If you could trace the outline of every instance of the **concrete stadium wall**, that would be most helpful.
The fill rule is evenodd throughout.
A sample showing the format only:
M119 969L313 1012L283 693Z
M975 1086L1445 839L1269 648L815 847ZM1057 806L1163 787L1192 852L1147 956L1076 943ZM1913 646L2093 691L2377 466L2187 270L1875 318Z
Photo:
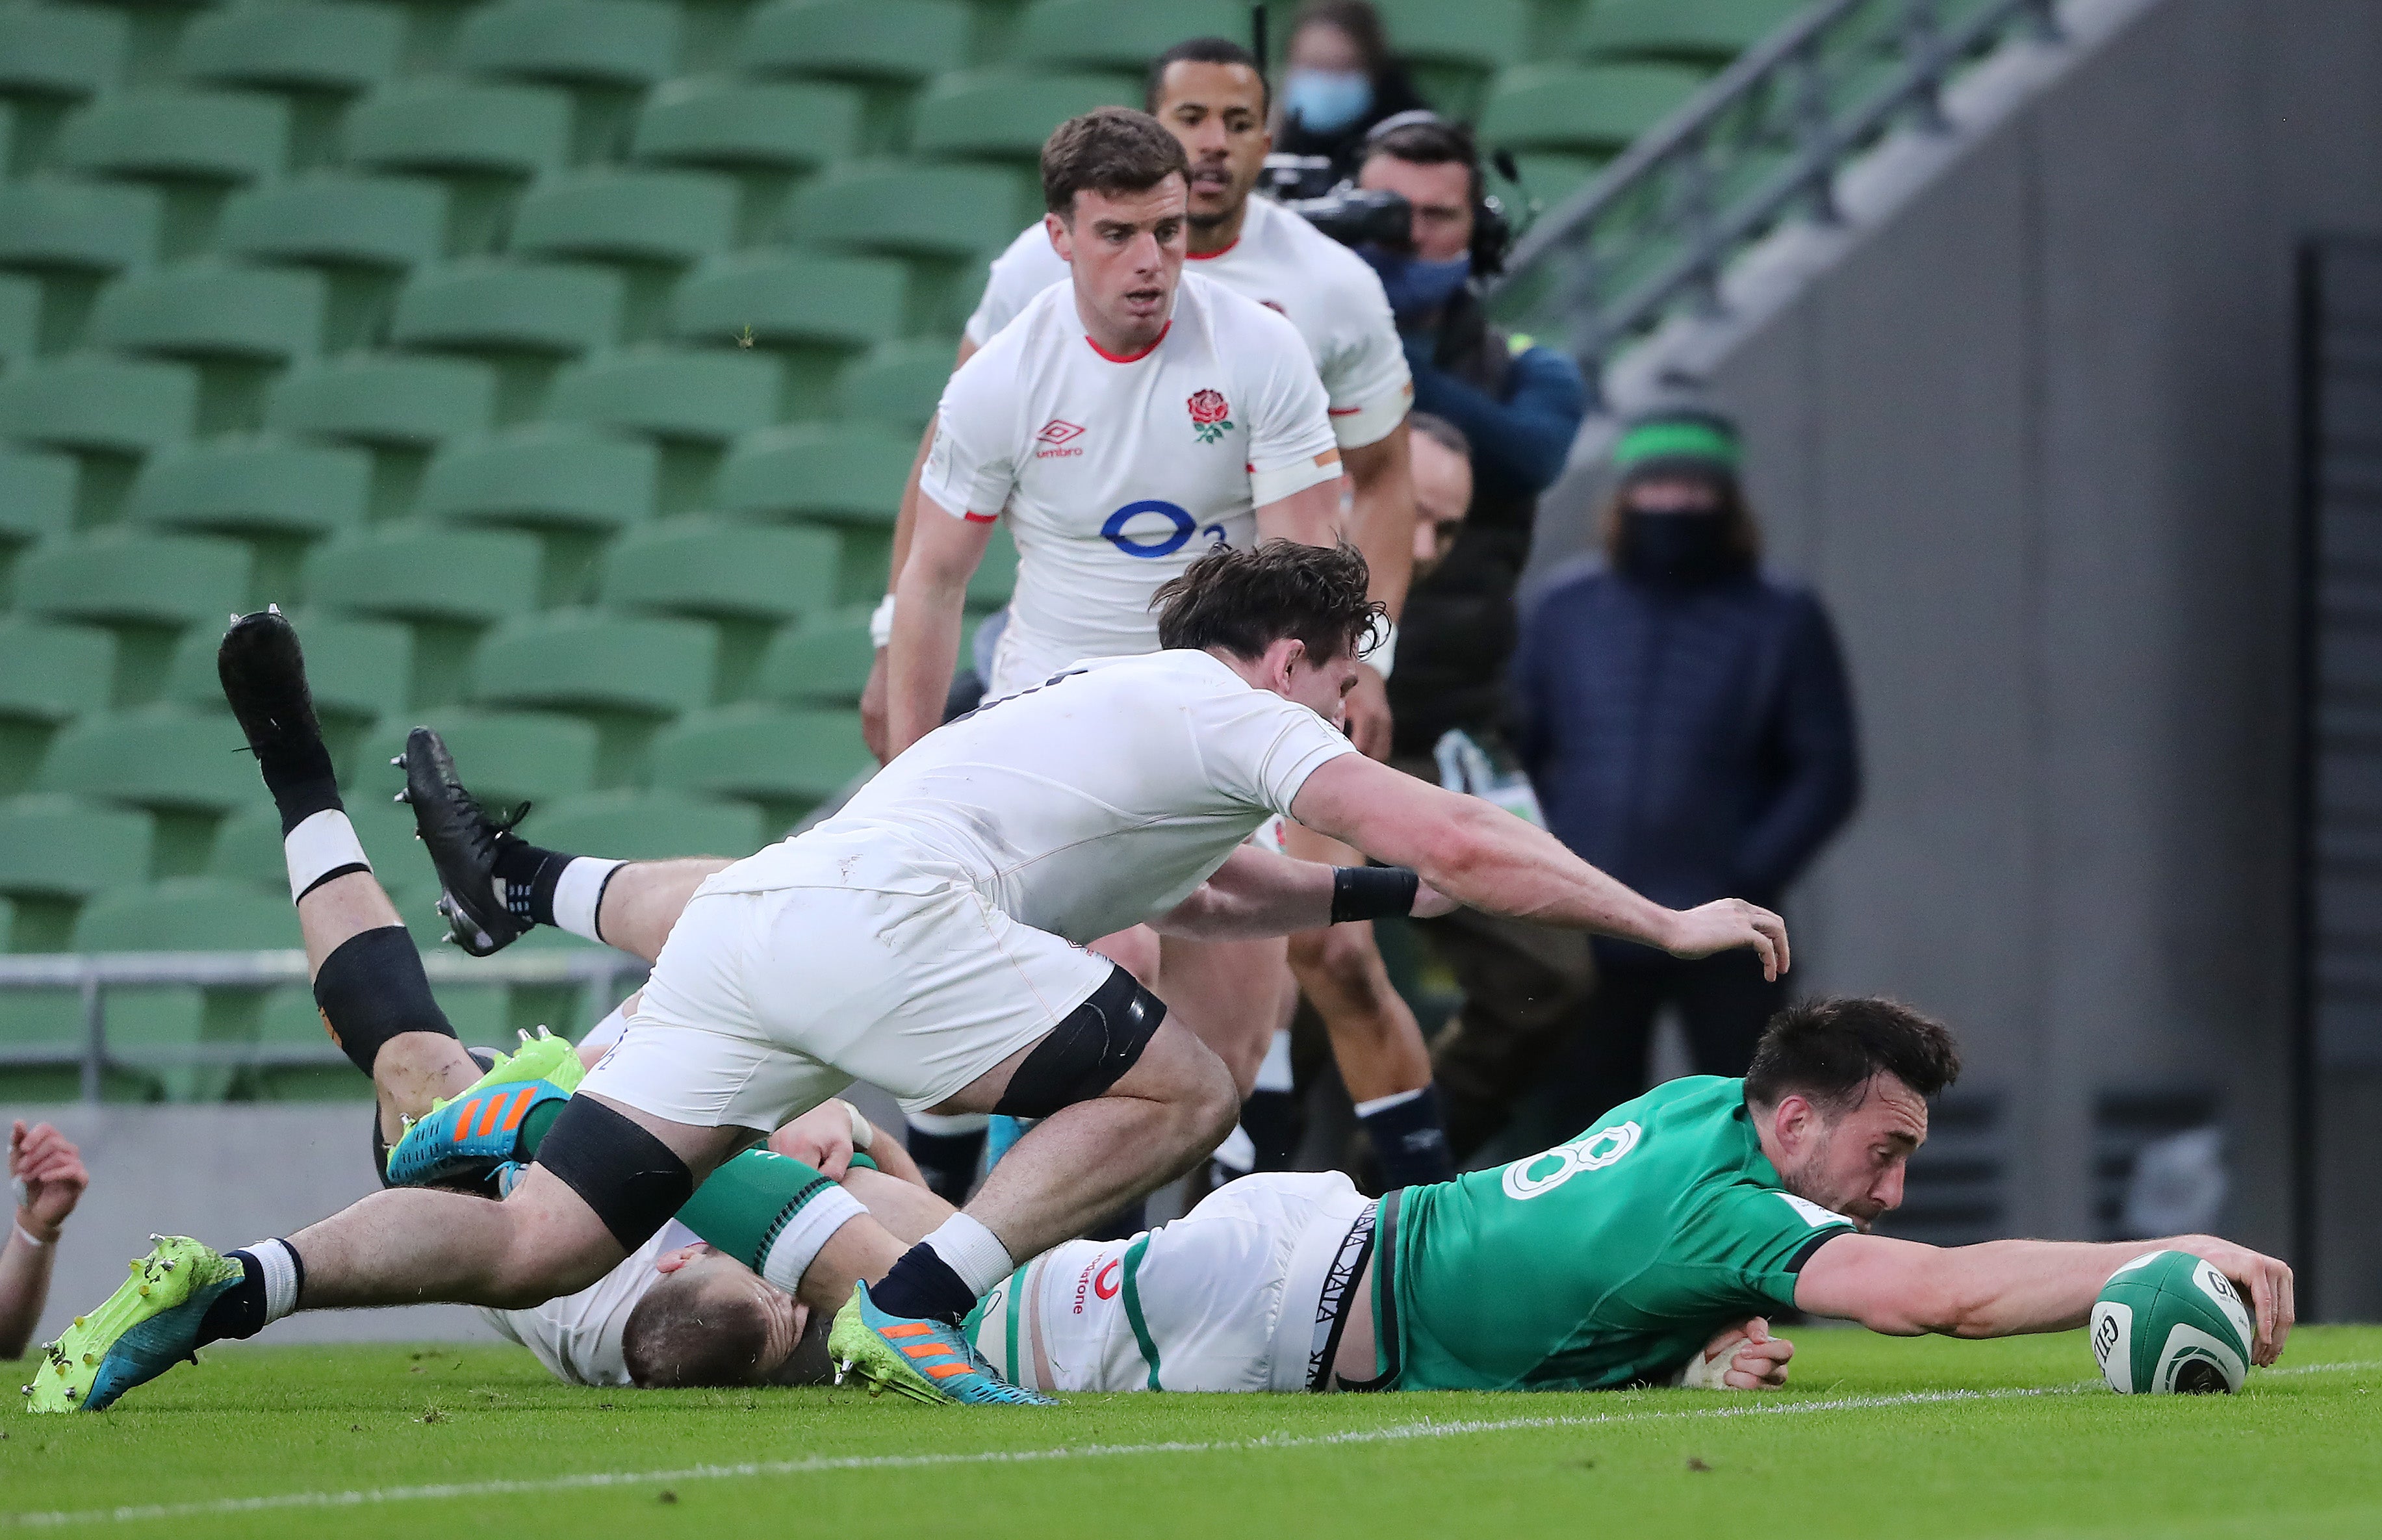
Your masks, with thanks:
M2067 43L1995 60L1953 96L1951 136L1904 136L1849 181L1848 228L1785 232L1734 277L1727 316L1674 325L1616 370L1615 403L1626 410L1696 376L1745 421L1753 494L1778 564L1817 585L1843 629L1862 715L1868 792L1860 816L1791 905L1806 989L1893 992L1950 1018L1968 1041L1971 1080L2011 1098L2016 1226L2041 1235L2091 1235L2092 1104L2103 1088L2192 1083L2220 1093L2234 1182L2225 1223L2248 1242L2289 1245L2289 1032L2291 967L2295 243L2314 230L2382 230L2382 6L2370 0L2069 0ZM2382 1315L2382 1171L2362 1129L2338 1127L2328 1181L2341 1199L2363 1194L2363 1217L2337 1209L2318 1282L2327 1314ZM1600 480L1592 429L1541 532L1541 567L1579 548ZM2382 1103L2372 1085L2329 1086L2342 1118Z

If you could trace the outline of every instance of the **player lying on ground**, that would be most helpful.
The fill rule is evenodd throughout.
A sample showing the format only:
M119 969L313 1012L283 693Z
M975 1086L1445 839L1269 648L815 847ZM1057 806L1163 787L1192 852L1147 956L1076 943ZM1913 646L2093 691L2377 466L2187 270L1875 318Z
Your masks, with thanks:
M932 1400L1035 1400L988 1371L956 1329L981 1295L1029 1257L1188 1166L1220 1138L1235 1107L1229 1075L1128 975L1079 943L1145 919L1199 934L1265 934L1310 928L1352 906L1369 914L1410 910L1420 877L1457 902L1627 937L1689 955L1750 945L1774 973L1788 961L1777 917L1733 900L1672 912L1614 882L1521 820L1367 761L1332 725L1376 615L1356 552L1280 543L1203 557L1165 595L1161 654L1087 662L923 739L832 819L709 879L671 930L629 1029L557 1116L533 1164L501 1203L436 1190L390 1190L231 1262L188 1241L154 1261L202 1264L91 1327L75 1356L109 1368L112 1398L210 1339L250 1337L289 1311L446 1300L519 1309L587 1287L645 1243L728 1156L859 1078L885 1086L908 1106L1039 1117L966 1208L853 1291L831 1340L863 1377ZM293 833L338 800L285 623L248 673L227 669L227 691ZM1370 880L1243 848L1249 832L1283 813L1409 869ZM362 865L341 813L310 863L326 876ZM362 1063L366 1034L419 1029L363 1012L343 1043ZM932 1378L915 1368L921 1349L952 1356Z

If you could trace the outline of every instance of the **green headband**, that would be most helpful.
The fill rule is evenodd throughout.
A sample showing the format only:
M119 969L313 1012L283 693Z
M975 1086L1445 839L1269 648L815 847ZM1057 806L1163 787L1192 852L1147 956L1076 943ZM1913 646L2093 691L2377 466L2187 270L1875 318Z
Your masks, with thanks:
M1625 469L1637 463L1658 459L1688 459L1716 462L1734 470L1740 461L1740 449L1734 435L1703 422L1672 420L1649 423L1625 430L1611 454L1615 466Z

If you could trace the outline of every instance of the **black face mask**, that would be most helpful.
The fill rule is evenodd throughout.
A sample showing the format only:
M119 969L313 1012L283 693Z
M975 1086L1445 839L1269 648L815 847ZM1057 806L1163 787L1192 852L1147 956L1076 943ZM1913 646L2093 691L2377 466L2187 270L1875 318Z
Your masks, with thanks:
M1625 573L1646 581L1675 585L1699 584L1735 574L1743 562L1726 545L1727 515L1718 511L1701 512L1651 512L1624 510L1618 563Z

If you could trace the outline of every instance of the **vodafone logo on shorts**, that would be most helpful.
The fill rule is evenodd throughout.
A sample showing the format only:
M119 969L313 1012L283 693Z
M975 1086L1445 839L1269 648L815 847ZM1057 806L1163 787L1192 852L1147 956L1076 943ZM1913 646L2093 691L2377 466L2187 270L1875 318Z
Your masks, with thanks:
M1036 439L1042 447L1036 450L1036 458L1075 457L1083 453L1082 448L1072 443L1085 433L1083 426L1054 417L1037 433Z
M1085 1313L1087 1295L1104 1301L1114 1300L1120 1289L1121 1258L1111 1257L1093 1261L1082 1269L1074 1290L1071 1313L1079 1317Z

